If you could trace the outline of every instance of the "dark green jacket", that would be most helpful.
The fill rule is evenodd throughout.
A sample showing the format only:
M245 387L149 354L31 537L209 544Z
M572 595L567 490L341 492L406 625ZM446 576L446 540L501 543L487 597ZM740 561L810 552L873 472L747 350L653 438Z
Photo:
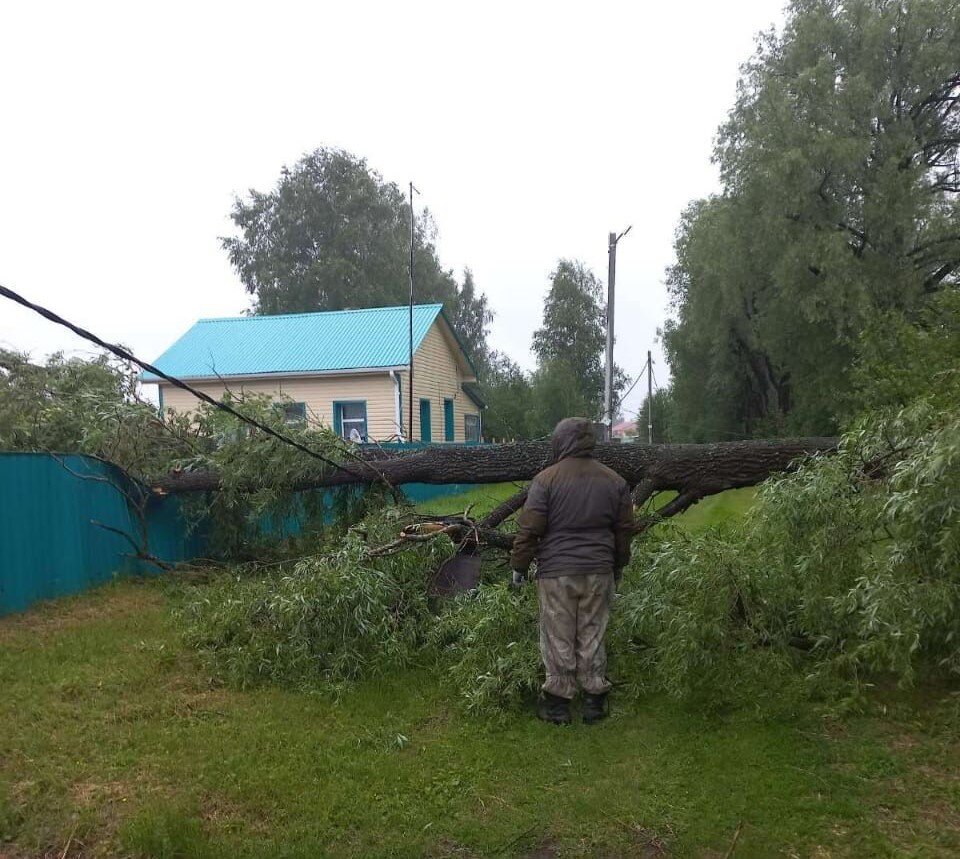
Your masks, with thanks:
M593 458L594 435L591 423L584 418L568 418L559 423L553 434L554 464L540 472L530 485L527 500L519 518L519 530L514 542L511 559L512 568L525 573L533 560L537 560L538 577L545 578L574 574L617 573L629 562L633 523L633 507L628 485L622 477Z

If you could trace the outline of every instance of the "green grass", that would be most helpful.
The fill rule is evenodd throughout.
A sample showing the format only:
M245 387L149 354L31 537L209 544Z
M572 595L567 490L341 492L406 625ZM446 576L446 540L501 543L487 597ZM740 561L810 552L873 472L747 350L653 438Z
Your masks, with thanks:
M676 524L691 532L701 531L709 527L736 520L746 515L753 504L756 496L756 488L750 487L730 490L714 495L708 496L672 520ZM661 493L654 499L655 506L659 506L675 497L675 492Z
M465 717L429 670L358 684L339 698L271 689L240 693L215 686L179 641L162 582L126 582L0 621L0 718L0 855L131 855L164 857L275 856L723 856L740 825L736 856L806 855L831 856L955 855L960 849L960 747L955 710L887 697L888 713L834 723L810 716L791 723L756 722L744 714L709 719L660 697L617 708L608 724L555 730L526 716L495 726ZM711 496L674 521L695 531L745 515L754 498L753 489ZM419 505L426 512L482 515L516 491L515 484L496 484Z
M696 531L739 518L746 514L754 502L756 491L753 487L731 490L705 498L672 521L691 531ZM524 484L510 483L479 485L467 492L418 503L417 508L420 512L442 515L461 513L472 504L471 515L475 517L483 516L498 504L515 494ZM653 501L654 506L660 506L675 497L675 492L659 493Z
M888 713L837 723L810 716L791 723L759 723L743 715L709 719L659 698L617 708L607 724L559 729L522 716L497 727L464 717L428 671L416 671L357 686L338 699L271 689L237 693L214 686L178 640L162 582L125 582L0 621L0 855L208 857L312 856L723 856L742 822L736 857L950 855L960 852L960 748L954 711L887 696Z
M463 512L469 505L472 517L481 517L505 500L518 492L525 484L509 482L505 483L479 485L464 493L442 497L418 503L415 508L420 512L441 515L449 515Z

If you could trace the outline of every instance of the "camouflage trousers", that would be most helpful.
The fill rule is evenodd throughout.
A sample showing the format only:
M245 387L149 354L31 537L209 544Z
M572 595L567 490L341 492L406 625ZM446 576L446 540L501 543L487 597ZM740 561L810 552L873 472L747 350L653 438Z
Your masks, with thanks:
M615 585L613 574L573 575L537 579L540 614L540 650L546 673L542 691L567 699L575 697L578 684L587 694L605 694L612 686L606 678L606 654L604 642Z

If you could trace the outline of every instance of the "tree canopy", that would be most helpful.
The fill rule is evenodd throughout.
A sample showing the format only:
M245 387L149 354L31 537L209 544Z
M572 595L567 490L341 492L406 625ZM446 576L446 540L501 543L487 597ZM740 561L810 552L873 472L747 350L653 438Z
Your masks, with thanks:
M533 334L532 347L538 365L532 374L525 374L515 362L503 354L492 353L485 389L489 407L485 419L488 435L497 438L537 438L549 434L560 419L573 415L581 415L593 419L600 419L603 396L605 329L605 306L602 300L602 283L587 266L576 260L560 259L550 276L550 285L545 299L541 326ZM624 388L625 376L617 368L615 378L615 394Z
M602 303L602 284L582 262L561 259L552 273L550 289L545 300L542 325L533 335L532 347L538 363L533 382L538 391L535 401L538 425L547 432L562 418L575 414L598 420L601 411L603 392L603 354L605 343L605 309Z
M254 296L254 312L261 314L293 313L406 304L409 298L410 207L404 194L396 184L386 181L363 160L340 149L320 148L302 157L292 168L284 167L276 186L268 193L251 189L247 197L236 199L230 216L239 234L220 240L248 293ZM418 303L441 302L476 363L485 365L487 329L492 317L485 294L477 291L470 271L466 269L462 286L440 262L435 245L437 229L428 209L415 217L415 299Z
M502 352L491 352L489 366L483 389L487 407L484 416L484 436L495 439L519 439L536 437L541 434L533 424L530 410L533 394L530 378L515 361Z
M917 318L933 293L957 287L960 266L960 5L954 0L852 0L793 0L783 32L762 35L755 56L743 67L737 101L719 133L714 156L721 170L722 194L692 203L677 230L676 263L667 273L675 317L665 326L664 343L672 370L677 422L690 440L767 433L836 431L839 408L851 387L850 372L862 333L879 314L894 313L908 320Z
M132 437L112 437L110 425L123 412L140 408L133 398L137 384L135 371L102 353L90 359L65 357L60 353L54 353L42 364L31 362L26 354L0 349L0 450L48 450L62 452L86 451L106 457L121 458L137 445ZM148 406L138 412L140 420L156 421L156 411Z

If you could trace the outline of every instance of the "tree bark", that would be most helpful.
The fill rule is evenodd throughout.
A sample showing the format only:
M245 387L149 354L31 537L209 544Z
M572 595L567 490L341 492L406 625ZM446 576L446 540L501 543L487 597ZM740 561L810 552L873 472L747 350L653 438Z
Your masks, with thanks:
M732 488L756 485L773 473L787 470L795 460L809 454L833 452L838 444L836 438L803 438L765 441L744 441L675 445L603 444L596 446L596 458L621 475L632 487L642 483L645 495L669 489L699 498ZM521 442L513 444L485 446L438 446L384 457L378 452L365 462L346 462L336 471L331 470L292 484L289 488L293 490L375 483L381 474L390 484L419 483L438 484L461 483L478 484L529 480L550 463L550 442ZM164 495L220 490L220 475L210 471L172 473L151 483L153 490ZM260 484L252 480L244 489L255 491Z

